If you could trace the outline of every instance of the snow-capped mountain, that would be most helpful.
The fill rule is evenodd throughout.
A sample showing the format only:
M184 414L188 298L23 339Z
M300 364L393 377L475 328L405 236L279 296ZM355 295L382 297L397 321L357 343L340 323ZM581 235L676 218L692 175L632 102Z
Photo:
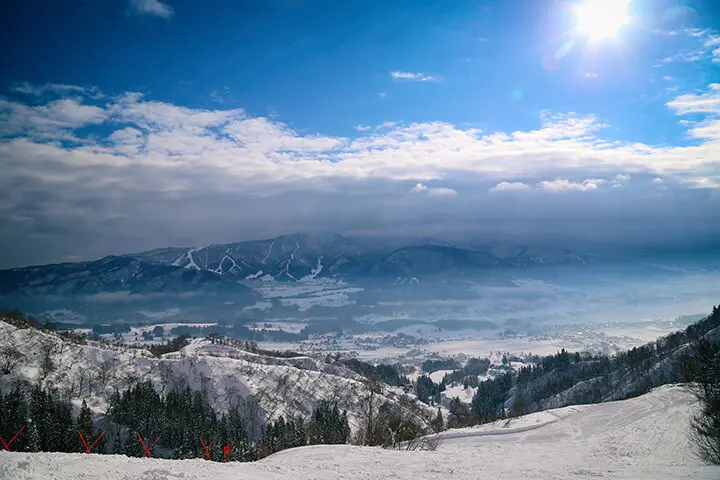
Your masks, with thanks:
M241 317L258 320L304 316L337 317L338 313L360 315L377 314L380 309L391 315L395 314L393 304L430 299L477 299L485 286L514 288L516 279L533 279L553 283L575 277L595 282L598 273L621 274L629 278L678 275L683 259L676 265L669 255L634 257L628 251L624 257L576 251L560 246L522 246L498 243L453 245L434 239L350 237L324 232L304 232L268 239L190 247L171 247L108 257L93 261L34 266L0 271L0 309L16 309L61 322L73 321L77 318L87 324L112 321L143 322L142 312L158 312L179 308L179 320L201 322L222 319L232 322ZM59 311L67 311L72 315L55 315ZM707 263L717 269L716 261ZM448 310L440 315L453 315Z
M109 256L99 260L88 262L66 263L13 269L0 271L0 294L32 296L74 296L116 292L145 293L176 293L231 289L247 290L247 288L228 281L222 277L207 270L184 269L177 266L146 262L141 258L130 256Z
M352 282L363 282L414 276L452 277L459 274L470 277L481 275L489 269L563 263L585 263L584 257L574 254L548 251L541 255L522 250L496 255L491 252L460 248L447 244L441 246L437 240L422 246L408 240L409 245L394 249L397 243L389 242L393 250L383 250L383 244L370 244L368 239L357 241L335 233L315 233L303 232L270 239L184 248L170 247L132 254L107 257L96 261L35 266L0 271L0 294L27 295L83 295L121 291L141 293L224 290L242 291L244 287L238 282L258 280L282 282L299 282L320 278L340 278Z
M212 245L200 248L171 248L155 250L132 255L133 257L157 264L177 266L190 270L211 272L223 276L230 276L246 279L271 278L277 281L297 281L310 277L326 276L345 273L362 253L360 248L354 241L334 233L323 233L303 232L271 239Z

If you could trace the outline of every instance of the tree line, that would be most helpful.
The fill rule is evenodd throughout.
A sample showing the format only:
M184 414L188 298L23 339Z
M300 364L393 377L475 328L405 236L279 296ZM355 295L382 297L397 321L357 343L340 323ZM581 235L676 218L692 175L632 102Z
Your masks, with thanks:
M165 458L182 459L207 457L200 439L204 441L213 460L223 459L223 446L230 446L230 461L252 461L283 449L310 444L328 444L347 443L351 434L346 411L340 410L336 402L321 400L308 420L298 416L289 418L281 416L262 427L257 439L252 438L249 423L248 412L236 405L221 413L216 412L201 392L193 392L189 388L172 390L164 394L155 390L150 382L141 382L122 392L116 392L110 397L107 414L94 416L84 400L77 416L73 411L72 404L56 391L35 386L28 389L20 382L15 382L7 392L0 391L0 434L6 440L22 429L11 447L12 451L39 452L85 452L85 447L78 432L82 433L89 446L102 433L100 439L93 449L93 453L121 454L138 457L145 456L145 451L137 435L141 435L148 447L156 439L153 455Z
M708 333L720 326L720 310L715 306L710 315L685 329L662 337L653 342L610 356L585 353L572 353L562 350L554 355L537 358L535 364L522 367L518 372L509 372L479 383L469 407L456 399L450 401L448 427L460 427L484 423L554 407L625 399L645 393L651 389L665 384L690 382L701 403L702 412L693 422L694 439L703 457L720 465L720 335L714 335L714 339L704 338ZM461 378L461 373L449 378Z

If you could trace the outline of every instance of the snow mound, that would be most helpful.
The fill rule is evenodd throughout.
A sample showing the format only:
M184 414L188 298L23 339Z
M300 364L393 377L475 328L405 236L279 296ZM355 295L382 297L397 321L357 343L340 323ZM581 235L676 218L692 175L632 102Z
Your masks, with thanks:
M720 469L702 464L693 454L687 438L689 419L695 407L694 398L680 386L666 386L634 399L601 404L560 408L473 428L445 432L437 451L398 451L345 445L304 447L286 450L254 463L211 463L201 460L176 461L79 454L31 454L0 452L0 479L28 480L53 478L57 480L130 479L156 480L195 479L233 480L288 479L467 479L490 478L494 480L539 479L643 479L666 480L674 479L713 480L720 478Z

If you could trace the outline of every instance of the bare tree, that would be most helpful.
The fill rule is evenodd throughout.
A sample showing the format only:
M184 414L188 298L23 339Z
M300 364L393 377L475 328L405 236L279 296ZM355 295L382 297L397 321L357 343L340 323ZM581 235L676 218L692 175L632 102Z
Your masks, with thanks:
M260 404L254 395L248 395L247 397L241 398L238 405L242 413L242 415L246 423L248 437L252 440L259 440L262 432L262 421L263 413Z
M160 378L160 381L162 389L162 393L165 393L167 391L172 373L172 368L170 363L165 361L161 361L158 366Z
M113 357L112 358L104 360L98 365L98 371L97 378L103 388L107 385L108 380L114 376L117 370L118 366L118 362L117 358Z
M81 397L83 390L85 386L89 386L91 390L94 377L94 371L90 368L80 368L77 376L78 382L78 396Z
M414 451L414 450L429 451L435 451L439 445L440 441L440 437L436 433L436 435L427 436L423 436L409 441L404 444L404 449Z
M86 380L87 386L87 391L89 396L92 395L94 388L96 382L98 378L98 371L94 368L89 368Z
M8 375L12 373L18 365L22 362L25 357L25 355L13 346L5 346L0 349L0 370L4 375Z
M382 426L379 418L379 401L377 397L382 391L382 384L373 380L369 380L367 384L368 388L368 392L366 396L361 399L360 406L361 426L358 432L357 444L375 446L382 445L383 441Z
M199 377L200 377L201 391L205 397L205 398L209 398L212 390L212 378L208 375L203 372L200 372Z
M52 371L54 371L56 367L54 362L52 356L55 350L55 345L52 343L46 343L40 346L41 353L40 366L40 377L43 381Z

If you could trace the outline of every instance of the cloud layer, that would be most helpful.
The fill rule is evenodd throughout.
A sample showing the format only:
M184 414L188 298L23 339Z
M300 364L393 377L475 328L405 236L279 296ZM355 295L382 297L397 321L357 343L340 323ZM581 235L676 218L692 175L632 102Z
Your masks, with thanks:
M156 16L163 18L168 18L173 15L174 11L169 5L158 0L129 0L129 6L132 13Z
M155 101L132 91L113 97L83 86L21 84L16 86L17 99L0 99L0 156L3 172L0 181L0 266L85 258L169 245L189 245L254 238L303 229L331 229L344 232L413 233L440 235L535 235L539 232L626 241L705 240L718 238L720 143L718 85L713 83L703 91L680 94L666 106L688 122L688 136L696 140L691 146L657 146L604 139L608 124L589 114L542 112L534 130L490 133L443 122L409 123L386 122L375 126L358 126L356 138L300 133L274 119L251 116L241 109L197 109Z
M440 78L435 76L426 74L421 72L413 72L393 71L389 74L394 80L399 81L406 81L429 82L436 82L440 81Z

